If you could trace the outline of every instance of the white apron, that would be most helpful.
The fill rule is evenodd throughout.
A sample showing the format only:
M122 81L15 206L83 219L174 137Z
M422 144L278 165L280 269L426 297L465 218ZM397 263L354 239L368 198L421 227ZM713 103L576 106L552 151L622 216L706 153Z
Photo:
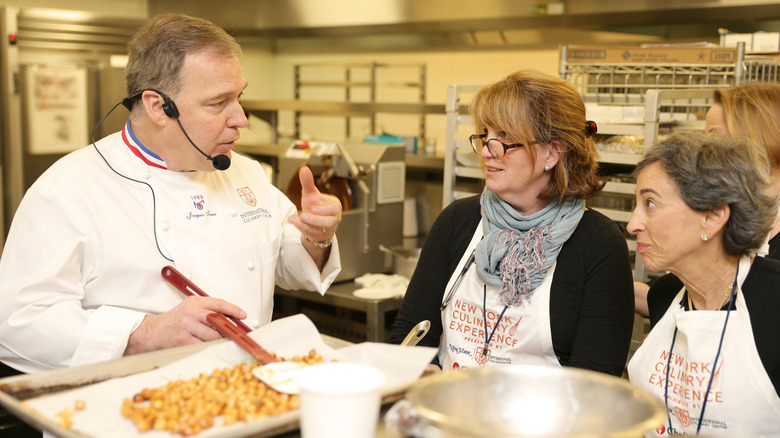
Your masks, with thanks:
M663 426L648 436L660 436L676 434L695 435L702 409L704 399L727 313L730 313L721 349L699 433L706 436L770 437L780 434L780 399L762 364L755 345L748 312L741 291L741 286L750 268L750 258L744 257L740 260L735 307L732 311L685 311L681 305L684 288L676 297L662 318L649 334L628 365L629 378L632 383L653 393L663 400L668 376L668 418ZM666 369L675 326L678 330L672 353L671 365Z
M443 333L440 346L439 360L443 370L489 365L528 364L561 366L553 350L549 311L550 287L555 265L549 270L542 283L536 288L530 301L523 306L507 307L502 316L505 305L500 302L498 288L487 287L486 309L483 308L484 284L476 274L476 263L471 263L461 283L442 313ZM476 231L445 290L449 291L484 233L481 220ZM490 343L487 353L483 355L483 346L489 337ZM483 309L487 320L486 330Z

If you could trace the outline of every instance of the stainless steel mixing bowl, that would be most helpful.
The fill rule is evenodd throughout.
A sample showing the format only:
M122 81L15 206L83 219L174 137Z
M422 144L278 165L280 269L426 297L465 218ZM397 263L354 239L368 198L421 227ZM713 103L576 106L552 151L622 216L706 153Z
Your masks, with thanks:
M665 418L663 403L647 392L632 385L626 380L600 373L576 369L518 365L514 366L473 368L449 371L423 378L408 391L406 396L420 417L441 432L441 436L452 437L626 437L637 438L662 424Z

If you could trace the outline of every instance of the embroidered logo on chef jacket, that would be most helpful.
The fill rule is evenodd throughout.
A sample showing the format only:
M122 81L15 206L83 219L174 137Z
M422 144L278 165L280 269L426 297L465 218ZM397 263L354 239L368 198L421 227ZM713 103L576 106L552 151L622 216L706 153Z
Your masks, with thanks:
M245 203L251 207L256 207L256 198L254 194L249 187L245 187L236 189L241 198Z
M191 198L194 205L198 210L203 210L204 208L205 200L203 196L204 195L192 195Z
M189 220L194 219L199 219L210 216L216 216L216 213L212 212L209 210L205 210L206 207L204 195L200 194L190 195L194 208L198 211L191 211L185 218Z
M270 211L261 207L244 212L240 216L244 223L247 223L262 218L271 218L271 214ZM252 190L248 187L237 188L236 190L243 202L251 207L257 207L257 199Z

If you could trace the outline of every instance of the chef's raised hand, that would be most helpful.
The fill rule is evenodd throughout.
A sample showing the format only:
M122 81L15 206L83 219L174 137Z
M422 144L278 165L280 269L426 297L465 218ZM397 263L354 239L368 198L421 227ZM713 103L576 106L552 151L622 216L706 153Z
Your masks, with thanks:
M193 296L186 298L179 304L167 312L156 315L147 315L137 329L131 334L124 354L128 355L214 340L222 338L221 334L214 329L207 321L207 314L217 312L240 319L246 318L246 313L237 306L219 298Z
M302 186L301 205L302 210L300 214L289 218L289 222L302 232L302 242L320 268L324 262L324 255L328 253L330 240L337 229L342 217L342 205L336 196L321 193L315 185L313 174L307 166L302 166L299 171L299 178Z

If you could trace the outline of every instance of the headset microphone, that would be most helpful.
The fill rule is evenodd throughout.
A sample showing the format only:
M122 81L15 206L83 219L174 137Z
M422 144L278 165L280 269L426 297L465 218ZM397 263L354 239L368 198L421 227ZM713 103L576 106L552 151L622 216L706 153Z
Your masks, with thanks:
M131 94L123 99L122 103L128 110L132 110L132 101L145 91L153 91L162 97L164 102L162 108L167 117L175 119L184 135L191 145L208 160L211 161L213 166L218 170L224 171L230 167L231 163L230 157L225 154L220 154L213 157L202 151L190 138L186 131L183 127L179 119L179 112L173 100L168 97L165 93L154 89L144 89Z
M186 138L194 148L204 156L207 160L211 161L213 166L218 170L222 171L227 170L230 166L231 162L230 157L224 154L220 154L213 157L205 153L199 148L195 144L190 138L187 133L184 129L178 117L174 117ZM176 105L171 101L171 105Z

